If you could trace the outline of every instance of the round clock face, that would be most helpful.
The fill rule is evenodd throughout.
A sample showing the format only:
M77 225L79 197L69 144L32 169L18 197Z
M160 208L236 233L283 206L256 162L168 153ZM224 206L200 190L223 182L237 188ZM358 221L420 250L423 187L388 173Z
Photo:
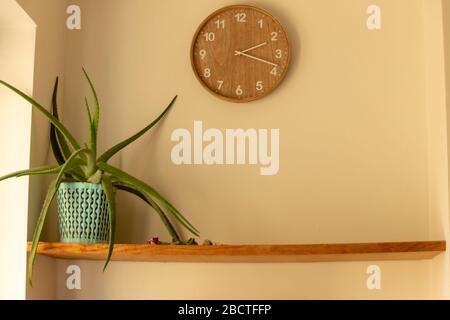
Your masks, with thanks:
M191 50L191 60L194 71L199 80L210 92L219 97L232 102L247 102L261 98L273 91L281 82L286 74L290 59L290 49L287 34L279 22L269 13L253 6L237 5L221 9L213 13L201 24L194 37Z

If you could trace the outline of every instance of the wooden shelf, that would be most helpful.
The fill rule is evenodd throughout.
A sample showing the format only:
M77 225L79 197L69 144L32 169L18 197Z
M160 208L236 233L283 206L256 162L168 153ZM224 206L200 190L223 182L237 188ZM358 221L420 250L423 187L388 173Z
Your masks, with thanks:
M118 261L178 262L241 262L246 263L269 262L323 262L346 261L371 261L394 260L420 260L431 259L446 251L446 241L425 241L423 242L376 243L340 244L286 245L233 245L199 246L149 245L123 244L116 244L114 248L113 260ZM41 242L38 248L38 253L47 256L60 259L91 260L104 260L106 255L107 245L88 244L47 243ZM28 252L32 244L28 243Z

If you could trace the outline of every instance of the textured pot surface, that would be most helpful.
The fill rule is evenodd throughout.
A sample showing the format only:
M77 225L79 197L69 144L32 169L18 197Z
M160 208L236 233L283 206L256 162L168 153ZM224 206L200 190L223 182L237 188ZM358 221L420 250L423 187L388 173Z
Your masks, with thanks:
M108 242L109 232L109 221L108 206L105 193L101 184L83 183L75 182L77 183L62 183L57 192L58 222L59 220L60 241L74 243L103 243Z

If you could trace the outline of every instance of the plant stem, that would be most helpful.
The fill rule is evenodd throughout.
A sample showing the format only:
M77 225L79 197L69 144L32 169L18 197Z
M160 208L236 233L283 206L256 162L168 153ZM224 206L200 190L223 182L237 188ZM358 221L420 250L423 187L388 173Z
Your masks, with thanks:
M89 152L87 154L87 163L85 172L87 177L90 177L96 173L98 169L96 163L96 158L92 151L90 149Z

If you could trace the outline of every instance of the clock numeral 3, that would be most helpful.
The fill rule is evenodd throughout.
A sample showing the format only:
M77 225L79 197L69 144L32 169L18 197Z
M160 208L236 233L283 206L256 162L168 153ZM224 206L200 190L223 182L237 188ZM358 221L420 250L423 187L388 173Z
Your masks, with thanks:
M205 39L207 42L211 42L215 41L215 33L211 32L208 32L204 34L205 38Z
M277 49L276 52L275 56L277 59L281 59L282 57L282 51L281 49Z
M237 22L243 23L248 21L246 19L247 17L246 13L238 13L235 15Z

